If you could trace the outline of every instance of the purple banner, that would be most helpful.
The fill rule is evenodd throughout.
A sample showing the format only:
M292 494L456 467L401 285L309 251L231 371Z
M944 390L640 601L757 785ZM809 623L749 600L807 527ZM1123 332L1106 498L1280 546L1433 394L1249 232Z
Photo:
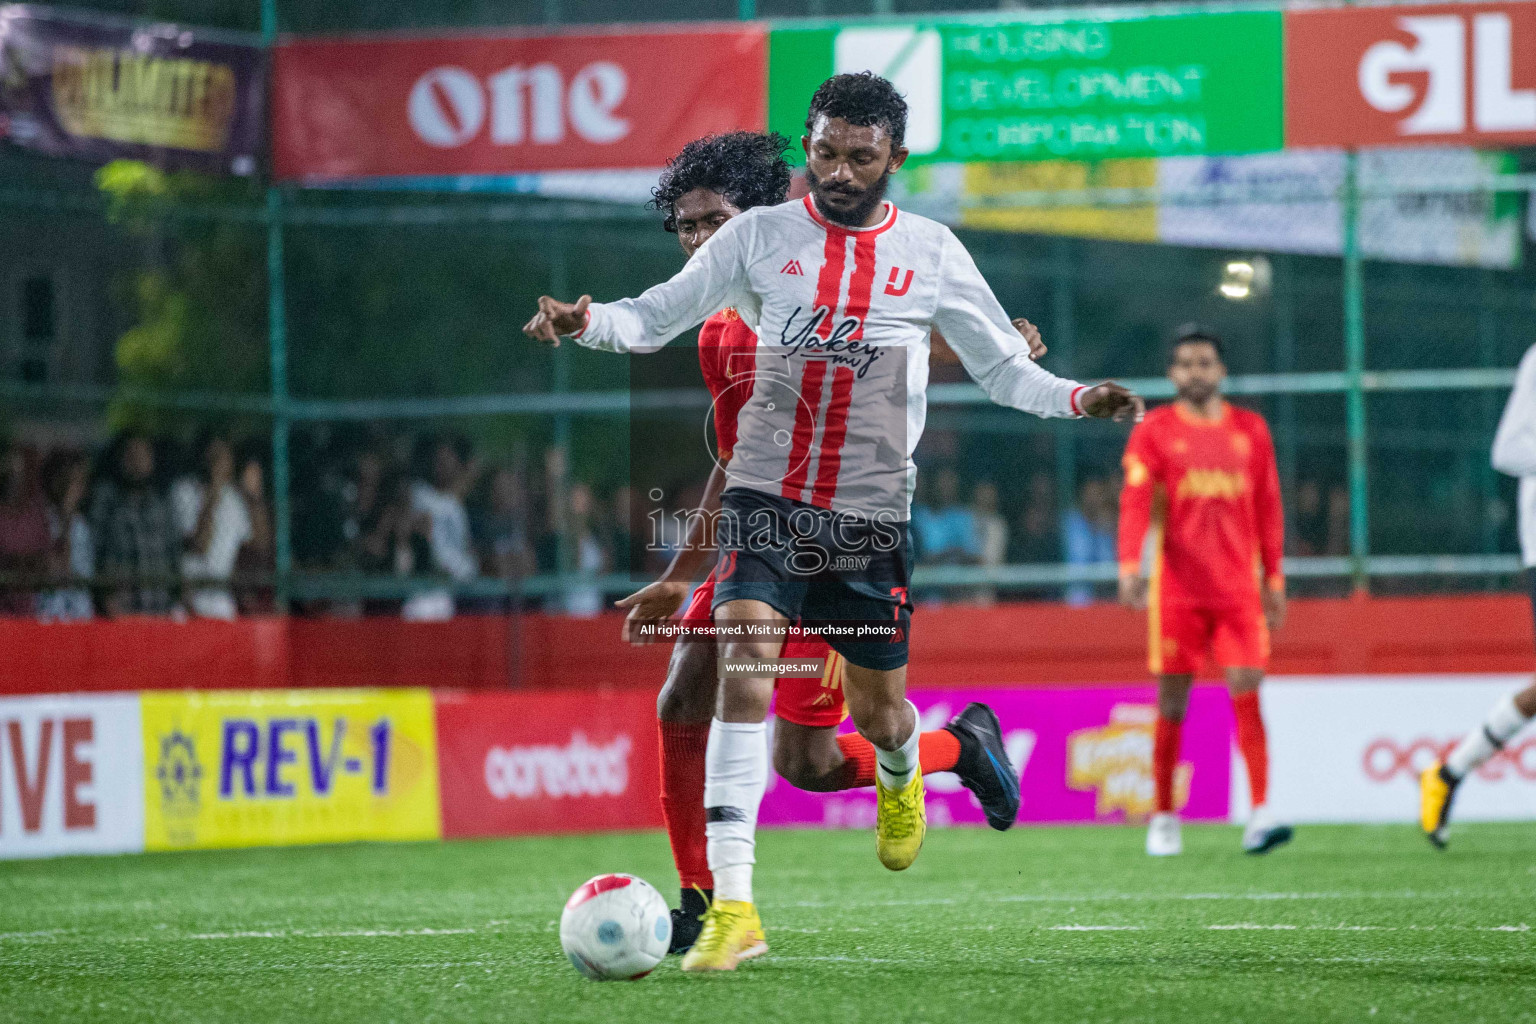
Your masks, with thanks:
M1021 769L1021 823L1074 823L1143 821L1152 811L1153 794L1150 766L1155 716L1155 689L1149 685L1083 689L943 689L914 691L909 695L921 713L921 729L939 728L972 700L989 704L1000 717L1011 761ZM1186 820L1228 820L1230 793L1232 716L1224 686L1197 686L1191 696L1176 777L1176 802ZM801 792L774 775L761 807L759 823L775 826L873 827L876 813L874 789L825 794ZM982 824L985 818L975 800L951 772L926 776L929 826Z
M137 159L163 166L239 175L253 175L264 134L265 79L262 51L233 34L161 24L147 25L90 13L22 5L0 6L0 135L18 146L51 155L105 162L116 159Z

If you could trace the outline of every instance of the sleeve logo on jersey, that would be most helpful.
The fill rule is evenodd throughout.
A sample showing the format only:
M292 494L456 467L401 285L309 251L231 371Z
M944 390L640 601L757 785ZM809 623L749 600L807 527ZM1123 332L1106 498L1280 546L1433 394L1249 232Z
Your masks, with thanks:
M1176 496L1180 498L1214 498L1235 499L1247 492L1249 481L1245 474L1215 469L1195 469L1188 471L1180 481L1176 490Z
M1125 487L1137 487L1146 484L1150 477L1149 470L1143 461L1131 454L1126 454L1123 459L1123 466L1125 473Z

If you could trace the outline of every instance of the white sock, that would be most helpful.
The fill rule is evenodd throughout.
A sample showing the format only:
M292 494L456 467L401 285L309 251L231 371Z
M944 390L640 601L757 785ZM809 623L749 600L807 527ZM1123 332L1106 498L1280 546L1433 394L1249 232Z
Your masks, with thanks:
M1446 769L1451 776L1460 779L1481 766L1509 741L1529 721L1516 707L1513 695L1502 698L1494 707L1484 725L1464 738L1446 759Z
M714 880L714 898L752 902L752 868L755 861L755 827L769 772L765 723L728 723L715 718L711 724L706 751L705 791L707 858Z
M908 785L920 767L919 748L921 731L918 726L921 720L914 705L908 699L907 706L912 709L913 727L909 736L899 748L891 751L875 748L877 763L877 776L886 789L901 789Z

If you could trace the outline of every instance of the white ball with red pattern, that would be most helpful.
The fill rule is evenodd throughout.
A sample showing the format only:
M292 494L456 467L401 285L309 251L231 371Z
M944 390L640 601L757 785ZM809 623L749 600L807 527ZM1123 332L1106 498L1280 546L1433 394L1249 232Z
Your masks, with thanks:
M629 874L606 874L588 880L568 900L559 923L562 948L578 971L595 980L635 980L645 976L665 957L671 937L670 911L663 896L644 880Z

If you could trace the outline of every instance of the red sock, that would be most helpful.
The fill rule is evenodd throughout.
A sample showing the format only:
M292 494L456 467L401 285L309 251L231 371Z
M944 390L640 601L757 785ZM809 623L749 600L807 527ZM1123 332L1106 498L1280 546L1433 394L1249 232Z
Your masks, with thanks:
M706 821L704 804L705 756L710 727L708 723L679 723L659 721L661 760L661 803L670 842L681 885L685 889L696 886L706 890L713 890L713 881L707 859Z
M838 736L837 741L845 758L843 772L835 789L848 789L869 787L875 785L876 763L875 747L857 732ZM919 739L919 757L923 774L954 769L958 762L960 747L959 739L945 728L921 733Z
M1155 810L1160 813L1172 812L1174 808L1174 773L1178 762L1182 723L1159 716L1156 721L1152 759L1152 769L1155 793Z
M1236 723L1236 739L1247 769L1252 804L1256 807L1265 804L1267 800L1267 740L1260 707L1258 690L1235 695L1232 702Z

